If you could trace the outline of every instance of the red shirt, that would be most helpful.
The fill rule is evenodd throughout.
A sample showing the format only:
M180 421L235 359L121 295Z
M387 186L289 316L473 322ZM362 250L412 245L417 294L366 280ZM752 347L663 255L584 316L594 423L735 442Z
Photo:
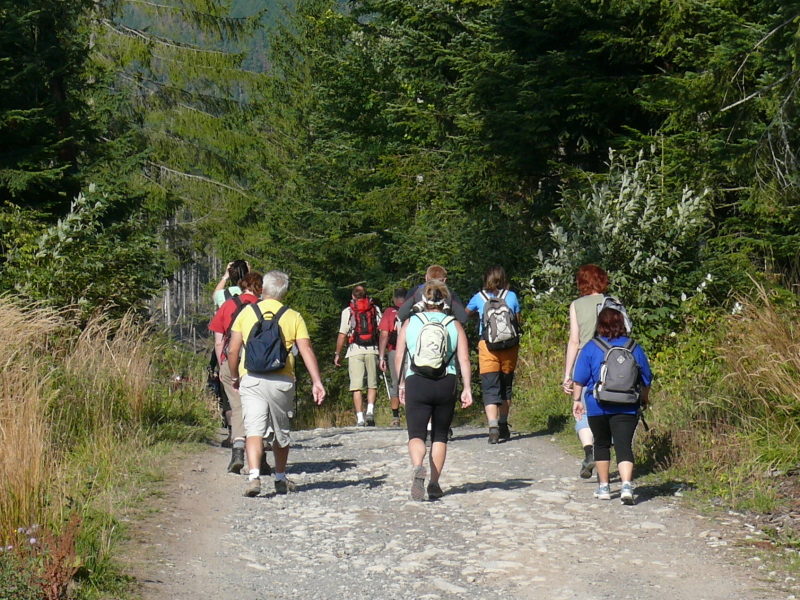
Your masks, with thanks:
M234 299L230 298L223 303L213 316L208 327L211 331L225 335L233 324L233 316L238 307ZM245 292L238 297L245 304L255 303L259 300L253 293ZM223 360L227 357L223 351L222 356Z
M385 331L390 332L395 331L397 315L397 307L388 307L382 315L379 325L379 331ZM397 348L395 346L387 342L386 351L388 352L393 351Z

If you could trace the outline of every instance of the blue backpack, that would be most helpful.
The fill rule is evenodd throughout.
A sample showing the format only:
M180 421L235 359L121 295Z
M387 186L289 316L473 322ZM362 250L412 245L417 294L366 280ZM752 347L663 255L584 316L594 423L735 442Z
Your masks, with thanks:
M251 330L245 346L245 368L249 374L267 374L284 368L289 357L279 324L279 320L288 307L284 306L276 313L268 312L269 319L265 319L257 303L253 303L252 306L258 319Z

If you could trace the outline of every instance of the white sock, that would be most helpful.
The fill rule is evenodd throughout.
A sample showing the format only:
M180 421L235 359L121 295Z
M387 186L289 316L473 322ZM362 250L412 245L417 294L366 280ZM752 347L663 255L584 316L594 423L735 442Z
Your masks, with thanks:
M254 469L250 469L249 472L249 479L250 481L255 480L260 478L260 471L259 467Z
M432 423L430 420L427 425L427 431L431 431L432 429Z
M275 472L274 475L276 481L285 480L287 479L286 474L285 472L281 473Z
M372 415L374 411L374 404L368 404L367 409L367 411L366 411L368 415Z
M363 411L361 411L356 413L357 418L357 422L362 423L360 422L364 422L364 415Z

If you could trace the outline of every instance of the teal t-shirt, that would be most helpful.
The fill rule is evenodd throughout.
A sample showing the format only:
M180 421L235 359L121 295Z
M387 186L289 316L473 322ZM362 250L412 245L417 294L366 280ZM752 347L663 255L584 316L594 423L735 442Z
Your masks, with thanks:
M425 321L417 315L423 314L431 321L441 322L450 316L440 312L425 312L423 313L414 313L409 317L406 332L406 345L410 356L415 352L418 337ZM458 340L458 333L455 323L455 319L446 326L448 334L448 356L453 355L447 366L446 374L456 374L456 358L455 354ZM415 374L408 365L405 376L408 377ZM406 362L410 366L410 360Z
M218 290L213 293L213 301L218 309L226 300L225 294L225 290ZM241 295L242 291L238 286L230 286L227 290L232 295Z

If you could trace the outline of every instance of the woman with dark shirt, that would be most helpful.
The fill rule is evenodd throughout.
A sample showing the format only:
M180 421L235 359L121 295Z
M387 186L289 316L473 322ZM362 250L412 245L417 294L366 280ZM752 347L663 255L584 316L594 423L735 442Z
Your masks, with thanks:
M634 504L632 480L634 460L632 446L634 433L638 423L639 410L647 406L652 375L646 354L637 343L631 351L634 359L639 368L640 385L638 402L634 404L614 404L598 401L595 396L595 385L600 381L602 364L606 353L595 337L584 346L578 356L573 375L573 414L578 421L586 412L594 440L594 456L596 463L598 486L594 494L596 498L607 500L611 498L609 482L610 450L613 441L621 483L620 498L624 504ZM623 346L628 343L623 315L619 311L605 307L597 317L597 337L612 347ZM585 404L580 400L584 386L587 390L584 396Z

